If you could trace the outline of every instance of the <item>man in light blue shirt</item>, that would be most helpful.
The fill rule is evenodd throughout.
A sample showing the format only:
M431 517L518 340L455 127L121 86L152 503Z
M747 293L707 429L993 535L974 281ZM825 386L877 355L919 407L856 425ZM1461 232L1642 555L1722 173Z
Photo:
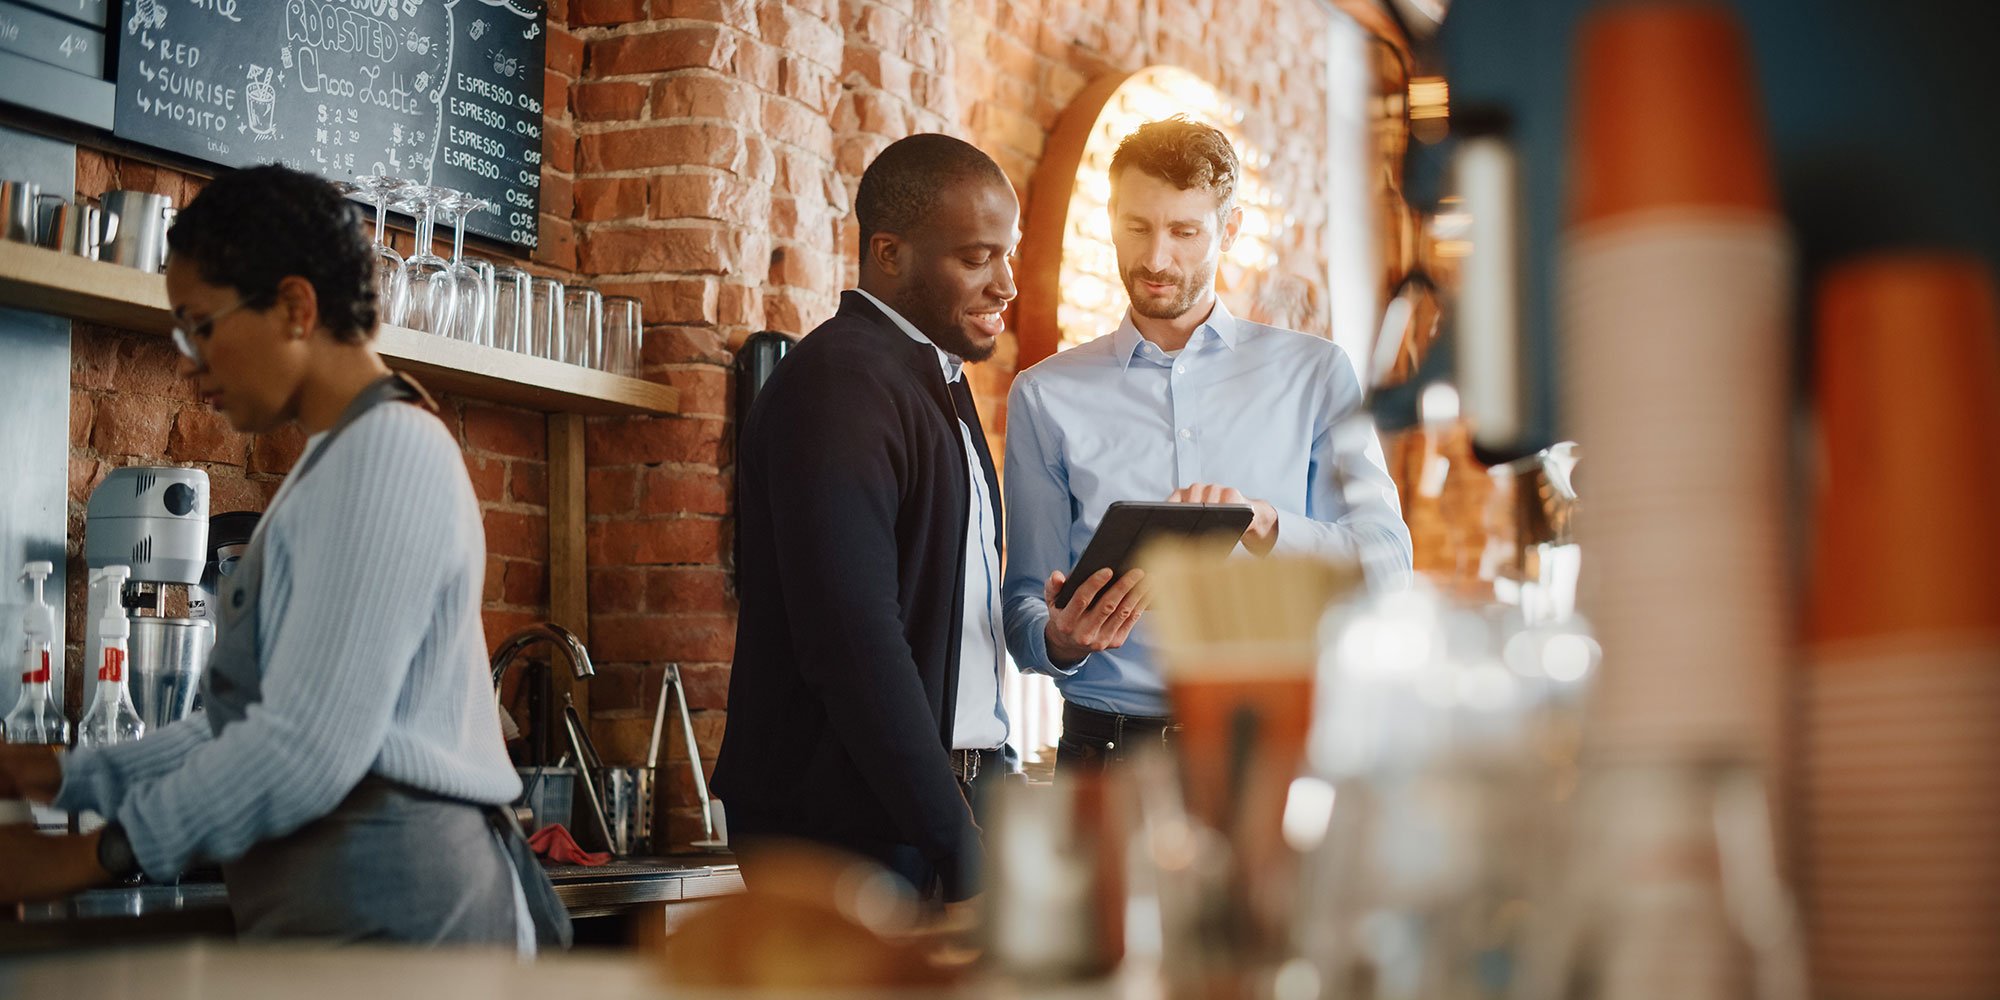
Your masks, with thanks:
M1359 561L1371 587L1404 587L1412 571L1411 541L1373 427L1356 416L1363 397L1353 366L1327 339L1236 319L1218 299L1213 286L1217 263L1236 238L1243 212L1232 203L1239 163L1227 139L1214 128L1177 117L1144 125L1121 142L1110 170L1113 243L1132 307L1116 332L1043 361L1015 378L1008 408L1005 478L1009 562L1004 577L1006 644L1020 668L1052 675L1066 702L1058 769L1097 768L1141 742L1170 736L1172 721L1152 638L1141 621L1147 601L1141 570L1112 582L1109 569L1086 581L1065 608L1052 609L1052 599L1111 503L1122 500L1244 503L1256 513L1240 544L1252 556L1293 553Z

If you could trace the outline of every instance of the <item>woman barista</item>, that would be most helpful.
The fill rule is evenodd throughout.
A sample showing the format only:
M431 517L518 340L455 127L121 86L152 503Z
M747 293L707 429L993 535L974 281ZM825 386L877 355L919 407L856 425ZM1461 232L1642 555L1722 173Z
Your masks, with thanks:
M166 880L201 861L220 862L241 935L497 945L526 950L567 936L567 920L501 807L521 792L503 745L486 663L480 610L485 557L481 519L459 447L415 384L389 372L371 345L378 318L371 283L374 255L348 203L322 179L271 165L218 177L182 211L169 235L167 286L184 373L237 430L259 434L296 421L309 436L305 451L280 488L218 601L219 634L203 681L204 711L129 744L76 751L60 761L42 748L6 747L0 759L0 789L109 817L101 832L83 837L41 838L26 827L0 828L0 898L47 897L139 871Z

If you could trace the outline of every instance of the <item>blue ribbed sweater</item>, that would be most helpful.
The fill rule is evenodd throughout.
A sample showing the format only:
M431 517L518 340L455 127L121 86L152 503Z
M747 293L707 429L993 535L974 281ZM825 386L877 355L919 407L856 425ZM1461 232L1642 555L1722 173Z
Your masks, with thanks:
M506 803L521 789L506 755L487 669L481 611L485 550L480 514L457 442L437 419L410 405L379 405L350 425L296 490L288 479L262 524L264 562L257 623L263 701L215 738L200 714L125 745L77 751L66 758L58 806L113 816L126 828L139 863L154 878L172 878L196 860L229 861L260 841L283 836L328 813L370 772L423 790L479 803Z

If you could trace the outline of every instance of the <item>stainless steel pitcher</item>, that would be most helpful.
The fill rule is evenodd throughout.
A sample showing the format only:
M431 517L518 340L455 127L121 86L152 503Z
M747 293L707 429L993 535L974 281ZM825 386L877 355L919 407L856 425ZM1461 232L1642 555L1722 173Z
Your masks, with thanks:
M101 249L100 259L152 273L164 272L167 253L166 235L175 212L172 199L165 195L140 191L116 190L104 195L101 202L104 211L115 215L117 223L113 232L107 234Z
M129 660L130 690L134 704L149 734L164 726L184 718L197 708L198 688L212 642L209 620L138 616L130 619Z
M88 199L80 197L72 202L47 194L41 198L54 203L46 245L63 252L95 260L100 258L101 249L105 240L116 235L120 218L114 213L106 212Z
M8 180L0 183L0 239L33 244L39 243L39 218L40 186L32 181Z

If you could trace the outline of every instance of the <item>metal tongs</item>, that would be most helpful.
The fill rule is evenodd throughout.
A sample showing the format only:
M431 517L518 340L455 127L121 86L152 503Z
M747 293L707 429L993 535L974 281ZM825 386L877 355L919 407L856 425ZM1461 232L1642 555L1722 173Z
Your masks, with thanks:
M603 843L607 848L614 843L597 784L596 774L604 765L581 720L571 696L565 692L563 710L565 730L571 749L577 760L579 777L590 806L590 811Z

